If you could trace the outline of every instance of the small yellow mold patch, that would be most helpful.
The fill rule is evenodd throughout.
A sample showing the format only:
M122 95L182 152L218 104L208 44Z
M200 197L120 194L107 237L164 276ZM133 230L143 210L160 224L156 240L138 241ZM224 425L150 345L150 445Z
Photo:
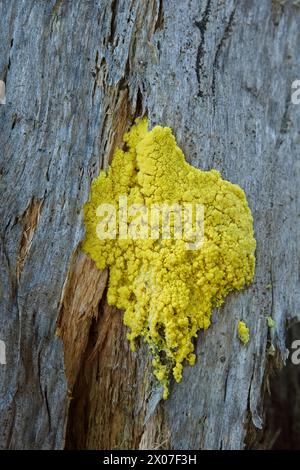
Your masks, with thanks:
M195 364L194 341L200 330L209 328L213 307L221 305L230 291L239 290L252 281L255 267L254 253L256 244L253 234L253 220L244 192L240 187L222 179L218 171L202 171L191 166L186 162L182 151L177 145L171 129L157 126L148 132L147 119L137 120L124 137L125 150L116 149L108 173L102 171L92 184L90 199L84 209L86 232L83 248L91 257L99 269L110 268L108 303L124 310L124 323L129 329L128 337L133 350L136 338L143 337L149 347L153 358L154 374L164 388L164 399L168 396L169 381L172 374L177 382L181 381L184 363ZM164 239L158 223L156 237L143 232L143 223L140 224L142 235L138 238L120 236L137 217L145 221L145 214L134 214L125 222L121 215L114 224L107 217L107 224L110 228L110 239L99 239L98 223L103 223L103 214L97 208L102 204L111 204L122 215L124 209L120 197L126 196L128 205L141 204L149 208L156 204L202 204L204 208L204 244L198 249L187 249L186 240L180 238Z
M276 350L273 344L271 343L269 347L267 349L267 354L270 356L275 356Z
M238 328L238 336L241 342L245 345L249 342L249 330L245 322L243 321L239 321Z

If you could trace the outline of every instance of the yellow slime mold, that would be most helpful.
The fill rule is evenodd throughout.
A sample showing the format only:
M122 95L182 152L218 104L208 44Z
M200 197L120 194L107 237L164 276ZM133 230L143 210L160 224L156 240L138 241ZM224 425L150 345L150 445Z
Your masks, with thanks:
M245 322L243 321L239 321L238 326L238 336L241 342L245 345L249 342L250 334L249 335L249 330Z
M209 328L213 306L220 306L230 291L239 290L252 281L255 267L254 253L256 244L253 234L253 219L243 190L238 186L222 179L217 171L201 171L188 164L170 129L157 126L148 132L146 119L138 120L124 136L125 150L116 149L107 175L103 170L92 184L90 201L84 207L86 234L82 249L91 256L99 269L110 268L108 303L124 310L124 323L129 329L128 337L133 350L136 337L143 337L150 349L153 359L154 374L164 388L164 398L167 398L171 372L178 383L181 379L184 361L191 365L195 364L194 341L200 330ZM108 218L107 223L110 228L110 239L100 239L98 227L106 217L97 209L99 205L110 204L118 210L121 196L127 196L127 205L142 204L150 209L153 204L204 204L204 244L198 249L187 249L186 239L180 238L163 239L159 228L159 238L132 238L120 237L122 220L118 218L115 227ZM126 224L134 221L133 215Z

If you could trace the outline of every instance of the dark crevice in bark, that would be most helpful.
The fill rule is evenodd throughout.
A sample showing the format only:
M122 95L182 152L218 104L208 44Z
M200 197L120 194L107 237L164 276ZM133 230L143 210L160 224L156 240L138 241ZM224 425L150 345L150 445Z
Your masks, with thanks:
M277 27L284 12L284 4L285 2L281 0L272 0L271 4L272 8L272 19L275 27Z
M88 434L88 418L90 413L89 404L89 390L91 379L87 373L86 363L90 362L95 354L97 342L101 312L104 300L106 296L106 290L99 304L99 319L92 318L86 349L83 356L79 372L71 394L71 399L68 413L68 417L65 441L65 449L86 449L86 437ZM98 378L99 372L97 372L96 381ZM89 372L93 372L90 368Z
M98 82L99 77L100 67L102 64L103 66L105 62L103 63L102 61L100 65L98 64L99 58L99 53L97 49L96 53L95 62L95 67L92 73L94 80L92 95L92 99L94 99ZM102 60L105 61L104 57Z
M205 35L207 28L209 20L211 9L211 0L208 0L205 9L202 19L194 22L195 26L199 29L200 33L200 43L197 50L196 63L196 72L198 84L199 85L198 96L203 97L204 93L201 82L202 78L203 70L203 59L205 51L204 48L205 39Z
M142 117L143 113L143 97L142 93L140 89L140 87L138 87L136 99L136 110L135 115L138 117Z
M264 448L271 448L275 450L292 450L299 449L300 441L300 364L298 363L300 358L299 345L295 342L300 340L300 324L298 321L287 330L286 345L290 354L285 366L275 371L270 375L269 392L266 396L265 403L265 426L263 438L259 444L264 446Z
M294 361L300 360L300 346L293 342L300 339L300 323L298 322L287 328L286 346L289 351L289 357L284 365L278 351L272 356L268 356L262 387L261 398L264 425L263 429L259 430L253 425L250 412L246 427L247 431L245 441L245 445L247 449L269 450L294 450L299 449L300 439L300 365Z
M154 32L158 31L163 30L164 26L164 13L163 0L157 0L158 2L158 13L156 23L154 28Z
M117 9L118 7L118 0L112 0L111 3L111 14L110 33L108 39L108 43L113 44L114 40L114 36L116 28Z

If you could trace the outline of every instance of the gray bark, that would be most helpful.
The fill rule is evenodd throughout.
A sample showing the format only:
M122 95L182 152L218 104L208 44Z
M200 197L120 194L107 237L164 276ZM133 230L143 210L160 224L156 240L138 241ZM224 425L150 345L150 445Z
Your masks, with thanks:
M6 104L0 106L1 190L0 339L6 342L7 365L0 365L1 448L63 448L66 440L68 448L110 448L241 449L253 429L263 427L262 392L269 360L266 350L271 340L279 357L285 358L284 338L287 321L299 314L299 195L300 106L291 104L291 83L300 76L300 7L298 1L260 0L182 0L90 0L84 1L0 0L0 77L6 84ZM135 355L129 351L121 312L107 306L103 293L108 273L100 273L79 249L84 233L82 207L88 198L91 181L102 167L107 168L113 150L134 118L148 113L150 123L171 127L189 162L202 169L218 168L224 178L238 184L245 190L254 218L257 243L257 267L253 285L241 293L230 296L223 307L214 313L212 327L198 338L196 366L185 368L182 383L172 386L169 400L162 402L152 380L147 351L143 346ZM244 349L236 339L236 325L239 318L246 319L251 331L251 342ZM276 327L269 332L266 322L268 314L276 320Z

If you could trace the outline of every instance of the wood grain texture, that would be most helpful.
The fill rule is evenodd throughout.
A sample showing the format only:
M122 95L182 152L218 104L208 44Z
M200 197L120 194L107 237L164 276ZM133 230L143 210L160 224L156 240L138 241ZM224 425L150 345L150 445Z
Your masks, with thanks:
M262 388L268 368L267 343L272 340L278 356L285 357L285 330L289 319L299 317L299 194L300 106L291 104L291 83L300 76L300 6L297 0L182 0L88 0L82 1L0 0L0 79L6 82L6 105L0 105L1 190L0 337L6 343L7 365L0 365L0 448L64 448L102 448L240 449L253 426L259 428L263 426ZM130 353L120 312L106 305L102 274L80 252L80 242L84 235L82 207L88 198L91 180L103 168L107 168L115 147L134 118L148 113L151 125L158 124L171 127L189 162L202 169L218 168L223 177L244 188L254 217L257 246L257 268L253 285L242 293L231 295L223 307L214 313L212 328L199 335L196 366L185 368L182 382L171 387L170 399L163 403L152 379L147 352L143 344L137 353ZM237 320L246 319L251 332L251 341L245 349L236 339ZM276 326L270 333L265 322L269 314L276 320Z

